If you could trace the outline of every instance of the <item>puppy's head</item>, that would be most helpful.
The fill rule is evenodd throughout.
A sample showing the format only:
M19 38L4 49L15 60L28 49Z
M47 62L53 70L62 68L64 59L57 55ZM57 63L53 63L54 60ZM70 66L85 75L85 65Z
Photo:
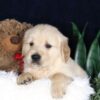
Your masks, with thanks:
M45 24L39 24L41 25L36 25L36 26L32 28L27 31L26 32L24 37L23 44L22 52L25 57L24 61L25 61L26 64L30 67L40 67L53 66L54 64L59 62L60 61L66 63L70 55L70 49L68 45L68 39L64 36L63 36L59 30L52 26Z

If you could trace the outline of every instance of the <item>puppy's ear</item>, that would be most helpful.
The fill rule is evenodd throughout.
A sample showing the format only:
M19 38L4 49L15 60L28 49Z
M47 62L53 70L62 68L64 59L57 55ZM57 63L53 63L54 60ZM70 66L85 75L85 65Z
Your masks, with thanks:
M64 39L61 43L61 55L64 62L67 62L68 58L69 60L70 54L70 49L68 45L68 38Z

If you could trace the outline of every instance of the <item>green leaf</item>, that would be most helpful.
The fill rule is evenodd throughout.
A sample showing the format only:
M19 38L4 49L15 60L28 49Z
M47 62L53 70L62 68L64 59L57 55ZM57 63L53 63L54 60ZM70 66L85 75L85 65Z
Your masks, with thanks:
M96 39L99 39L100 37L100 29L97 34Z
M100 88L100 78L96 77L95 80L95 89L97 92Z
M84 37L85 33L88 23L86 23L83 29L82 33L82 37Z
M95 90L95 94L91 96L91 99L89 100L100 100L100 79L97 75L92 81L92 85Z
M81 32L80 32L76 24L74 23L72 23L72 25L73 33L78 37L78 41L75 54L75 61L84 69L86 69L85 65L86 67L86 47L83 39L84 37L85 32L87 25L87 23L85 26L81 34Z
M75 54L75 61L84 69L86 69L86 66L85 68L86 64L86 48L85 44L83 40L83 37L81 37L78 41Z
M95 95L92 100L100 100L100 88Z
M81 34L76 24L72 22L72 26L73 34L77 36L79 39L81 36Z
M91 46L88 54L87 61L87 65L86 63L87 67L87 71L90 76L93 76L94 72L96 76L97 74L98 76L98 74L100 70L100 64L99 66L100 63L99 58L100 60L99 56L100 58L100 49L98 41L98 37L96 37Z

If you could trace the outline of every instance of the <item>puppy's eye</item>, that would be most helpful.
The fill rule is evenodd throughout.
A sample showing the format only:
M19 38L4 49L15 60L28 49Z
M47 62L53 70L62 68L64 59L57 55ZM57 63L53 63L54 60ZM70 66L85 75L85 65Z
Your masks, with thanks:
M49 49L50 48L53 46L49 44L46 44L45 47Z
M35 44L32 42L30 42L29 45L32 46Z

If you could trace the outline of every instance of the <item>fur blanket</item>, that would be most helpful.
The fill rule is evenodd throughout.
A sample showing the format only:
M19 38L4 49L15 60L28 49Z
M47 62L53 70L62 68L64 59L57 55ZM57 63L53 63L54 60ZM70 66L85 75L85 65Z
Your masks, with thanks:
M93 88L91 88L89 83L89 79L85 79L75 78L73 82L69 85L65 96L63 98L59 99L53 99L50 92L51 86L51 81L49 79L45 79L37 80L28 85L22 85L20 86L16 84L16 79L17 75L16 75L12 72L9 73L3 72L1 70L0 75L0 100L89 100L91 94L95 93L94 92Z

